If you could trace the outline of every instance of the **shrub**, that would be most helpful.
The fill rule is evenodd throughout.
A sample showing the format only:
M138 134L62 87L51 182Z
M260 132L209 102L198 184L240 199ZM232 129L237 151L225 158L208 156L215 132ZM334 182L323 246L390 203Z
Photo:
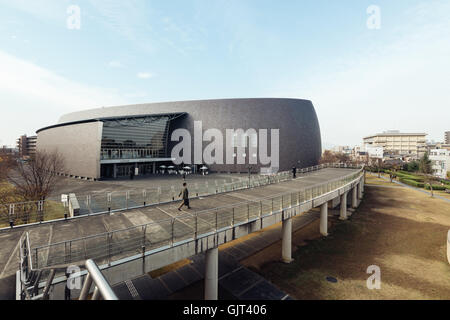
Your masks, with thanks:
M400 182L401 182L408 185L419 188L423 188L424 187L424 183L408 179L402 178L400 178Z
M433 185L433 190L436 191L444 191L450 188L448 187L450 186L440 185ZM425 187L426 190L430 190L430 186L428 183Z
M419 182L423 182L424 180L424 178L422 177L409 174L406 174L402 172L397 172L396 175L400 178L411 180Z

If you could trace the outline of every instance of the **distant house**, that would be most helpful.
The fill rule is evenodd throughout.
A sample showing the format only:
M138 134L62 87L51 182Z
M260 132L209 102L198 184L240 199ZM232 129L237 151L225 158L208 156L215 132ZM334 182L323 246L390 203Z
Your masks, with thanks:
M438 177L443 179L447 178L447 173L450 172L450 150L444 149L435 149L430 151L429 159L430 159L432 163L432 166L433 174Z

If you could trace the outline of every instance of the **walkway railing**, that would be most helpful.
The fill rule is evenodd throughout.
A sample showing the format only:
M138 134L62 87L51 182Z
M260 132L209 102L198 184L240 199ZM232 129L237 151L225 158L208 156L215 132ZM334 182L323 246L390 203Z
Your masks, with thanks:
M300 205L340 188L359 179L362 173L362 168L358 171L329 181L291 192L243 202L222 207L193 213L185 213L173 218L124 229L38 247L32 249L35 268L43 268L55 265L69 264L93 258L97 263L108 263L135 254L142 254L153 249L166 246L172 246L209 235L277 213L284 209Z
M67 280L80 277L81 282L82 272L67 274L66 267L60 267L41 269L33 269L31 261L24 264L23 261L29 260L31 256L25 248L29 247L28 233L25 234L20 241L20 253L21 263L17 279L17 300L48 300L50 295L50 290L58 270L66 273ZM110 285L97 265L93 260L89 259L81 266L85 268L85 280L80 292L79 300L87 300L93 282L94 288L91 300L98 300L102 298L105 300L118 300L118 298L112 289ZM65 299L71 300L70 290L66 287ZM45 278L45 286L40 286L40 281ZM49 276L42 277L44 273Z
M70 204L52 200L15 203L4 205L0 205L0 230L21 226L68 219L79 216L85 216L115 212L177 201L180 188L172 186L167 188L162 187L147 189L140 191L132 191L110 192L100 194L96 193L84 195L74 195L69 198L69 202L74 201L79 205L74 210ZM252 176L250 178L242 178L238 181L229 183L225 180L206 181L205 183L193 182L189 188L191 194L194 198L216 194L258 187L290 180L292 177L292 172L281 172L277 174L264 176ZM343 164L327 164L301 169L296 172L300 175L330 167L337 168L353 168Z
M21 236L19 243L19 269L17 273L16 281L20 290L18 293L18 298L22 300L26 299L31 300L34 295L38 289L38 285L43 271L39 271L33 266L31 250L29 236L28 231Z
M88 296L92 283L94 283L95 287L92 297L92 300L97 300L101 297L105 300L118 300L118 298L105 278L95 262L90 259L86 261L85 265L88 273L86 277L85 281L80 294L79 300L86 300Z

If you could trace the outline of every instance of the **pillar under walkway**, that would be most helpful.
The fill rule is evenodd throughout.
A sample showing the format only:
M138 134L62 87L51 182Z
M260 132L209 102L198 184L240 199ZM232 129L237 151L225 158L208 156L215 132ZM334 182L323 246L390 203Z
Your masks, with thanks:
M205 254L205 300L218 300L218 247L211 249L207 250Z
M355 209L358 207L358 196L357 192L358 190L358 186L359 184L354 187L353 186L352 193L352 208Z
M320 206L320 231L321 235L326 236L328 236L328 201Z
M348 219L347 214L347 198L348 192L344 192L340 197L340 215L339 219L342 220L346 220Z
M290 218L282 221L282 262L287 263L287 264L292 262L293 261L292 256L292 218Z

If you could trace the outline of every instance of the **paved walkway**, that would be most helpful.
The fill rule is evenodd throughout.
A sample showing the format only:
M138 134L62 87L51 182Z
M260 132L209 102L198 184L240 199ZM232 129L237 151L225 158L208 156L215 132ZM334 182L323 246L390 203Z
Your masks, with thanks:
M281 239L281 225L275 228L271 228L244 241L239 241L224 249L219 251L219 297L224 295L227 299L246 300L293 300L290 296L256 273L243 266L238 262L253 255ZM165 300L175 293L204 280L205 265L203 253L192 258L192 263L153 279L148 274L115 285L113 289L121 300ZM314 210L293 219L293 232L320 218L319 212Z
M1 294L4 279L10 282L10 277L14 277L18 267L18 241L25 232L29 232L31 248L89 236L96 235L108 232L156 222L153 229L148 230L153 246L159 246L158 237L166 237L171 227L170 223L160 224L159 221L171 219L185 213L177 211L177 204L172 203L163 205L131 210L109 215L105 214L87 217L81 217L76 219L8 230L0 232L0 290ZM230 205L283 193L291 192L348 175L358 170L354 169L340 169L328 168L306 174L296 179L280 183L257 188L215 195L191 201L192 212L200 211ZM81 247L77 249L86 252L87 259L94 250L105 251L100 244L94 241L78 243ZM62 256L60 250L64 251L63 247L59 248L55 247L48 251L42 259L49 264L61 262L54 259ZM115 255L113 260L129 256L136 253L119 243L120 252ZM130 233L124 238L131 239L137 236ZM125 239L113 239L113 241L122 241ZM185 225L188 229L192 227Z
M400 186L405 187L427 194L431 196L431 193L425 190L411 186L395 180L393 180L392 183L394 183ZM436 194L434 194L433 197L443 200L450 203L450 199L446 198ZM379 178L383 179L383 180L391 182L390 181L390 179L380 176ZM375 176L378 178L378 176L373 174L370 175ZM375 185L370 185L373 186Z
M49 198L60 202L61 194L75 193L80 198L86 195L105 195L109 192L116 192L133 191L141 193L145 189L154 189L160 186L163 190L172 186L179 186L183 181L181 175L158 175L137 176L133 180L129 179L104 180L100 181L88 181L71 178L62 178ZM208 182L213 185L216 180L223 182L224 179L227 183L248 179L248 174L222 174L215 173L204 176L194 174L186 176L186 182L192 185L195 183L203 183Z

